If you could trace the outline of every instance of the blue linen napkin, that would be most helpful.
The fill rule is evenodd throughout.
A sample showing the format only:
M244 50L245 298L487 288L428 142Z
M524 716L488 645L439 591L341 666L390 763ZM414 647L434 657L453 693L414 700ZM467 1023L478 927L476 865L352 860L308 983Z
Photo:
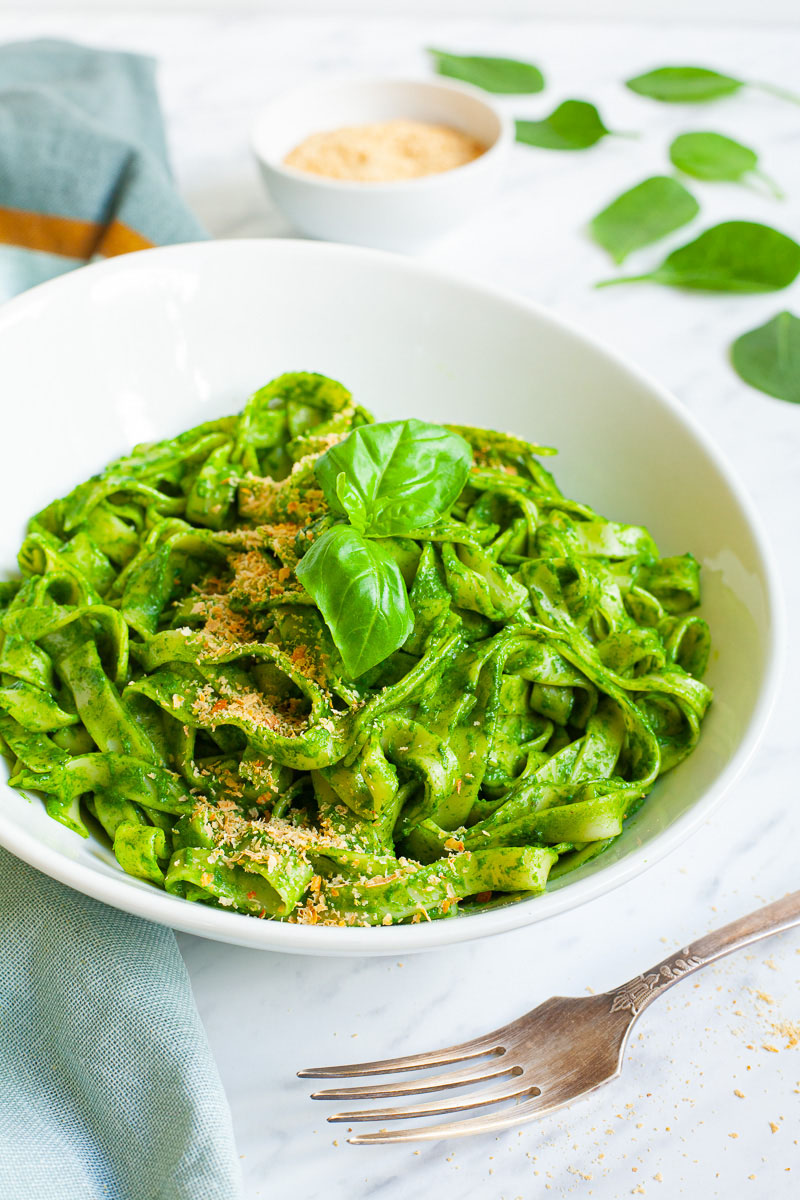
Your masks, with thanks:
M116 910L57 883L0 849L0 1196L5 1200L234 1200L241 1194L230 1112L172 931Z
M0 1197L4 1200L236 1200L242 1193L229 1109L172 931L107 907L49 879L0 849ZM152 62L135 55L93 50L62 42L40 41L0 47L0 299L102 255L206 236L173 188L168 167Z
M151 59L129 53L97 50L57 40L46 39L0 46L0 299L94 259L158 245L203 238L207 235L176 192L170 172Z

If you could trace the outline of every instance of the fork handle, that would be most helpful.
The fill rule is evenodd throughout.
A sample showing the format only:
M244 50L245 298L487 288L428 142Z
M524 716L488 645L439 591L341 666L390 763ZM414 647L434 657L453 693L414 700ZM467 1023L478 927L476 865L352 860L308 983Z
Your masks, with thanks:
M752 943L800 924L800 891L795 891L704 936L666 958L646 972L608 993L611 1003L611 1013L628 1011L633 1019L656 998L677 982L715 960Z

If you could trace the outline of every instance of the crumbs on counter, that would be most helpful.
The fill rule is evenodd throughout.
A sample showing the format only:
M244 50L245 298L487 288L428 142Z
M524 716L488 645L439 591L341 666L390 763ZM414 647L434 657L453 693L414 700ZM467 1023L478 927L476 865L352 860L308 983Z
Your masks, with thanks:
M463 131L446 126L411 120L395 120L343 127L311 134L285 156L284 163L299 170L332 179L357 182L390 182L413 179L450 170L468 163L484 154L488 146Z
M796 1022L785 1020L771 1023L771 1026L774 1033L786 1039L786 1049L795 1048L800 1044L800 1022Z
M785 1040L784 1049L796 1048L800 1043L800 1021L781 1018L773 1021L765 1011L757 1009L758 1015L767 1022L769 1028L774 1035ZM776 1007L776 1002L771 995L760 989L750 989L759 1004L772 1008ZM761 1048L771 1053L779 1053L779 1047L770 1042L763 1042ZM764 964L777 969L773 961L768 959Z

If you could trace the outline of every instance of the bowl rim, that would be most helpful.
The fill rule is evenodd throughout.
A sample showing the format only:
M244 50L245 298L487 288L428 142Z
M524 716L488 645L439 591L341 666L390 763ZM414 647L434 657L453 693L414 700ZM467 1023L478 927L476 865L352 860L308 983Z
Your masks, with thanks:
M270 172L291 181L338 193L362 196L369 195L403 194L409 190L436 189L446 186L458 186L458 180L497 166L513 140L511 117L479 88L459 81L415 78L408 76L343 75L298 85L275 96L260 108L251 125L249 141L251 151L258 164ZM313 91L325 91L350 86L377 87L394 83L432 88L444 92L467 95L483 106L498 121L498 133L492 143L472 161L449 169L413 178L388 181L362 181L337 179L301 170L263 152L259 146L259 132L271 109Z
M759 744L777 695L786 633L786 615L773 554L758 511L721 451L695 417L669 391L598 338L536 302L433 265L378 250L298 239L251 238L183 243L134 252L80 268L33 287L0 307L0 332L37 313L41 296L57 296L101 278L165 261L177 266L183 257L196 268L198 260L239 254L249 267L264 253L359 260L400 274L447 284L522 311L544 325L581 341L629 375L685 425L715 465L736 498L748 524L763 573L768 625L764 680L744 734L725 768L692 808L659 833L645 848L633 848L624 858L564 888L492 910L434 922L386 927L349 927L309 926L268 921L183 900L157 889L143 887L123 873L107 875L43 843L11 819L0 804L0 844L23 861L84 894L144 918L189 933L243 946L289 953L344 956L386 955L419 952L509 932L559 915L616 889L667 856L706 820L745 769Z

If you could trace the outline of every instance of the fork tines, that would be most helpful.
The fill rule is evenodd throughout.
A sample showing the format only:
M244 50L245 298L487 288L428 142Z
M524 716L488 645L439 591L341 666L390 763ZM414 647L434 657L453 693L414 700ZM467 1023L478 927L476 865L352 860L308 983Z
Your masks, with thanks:
M329 1088L312 1093L312 1099L327 1100L378 1099L410 1096L485 1084L480 1088L404 1107L363 1109L334 1113L326 1119L331 1122L386 1121L465 1112L506 1103L506 1109L463 1121L405 1129L385 1130L353 1136L347 1140L353 1144L435 1139L504 1128L517 1122L526 1108L539 1097L541 1091L527 1079L523 1080L524 1069L507 1054L503 1029L492 1034L438 1051L364 1063L307 1069L297 1072L303 1078L351 1079L355 1077L423 1070L473 1060L464 1068L393 1082Z

